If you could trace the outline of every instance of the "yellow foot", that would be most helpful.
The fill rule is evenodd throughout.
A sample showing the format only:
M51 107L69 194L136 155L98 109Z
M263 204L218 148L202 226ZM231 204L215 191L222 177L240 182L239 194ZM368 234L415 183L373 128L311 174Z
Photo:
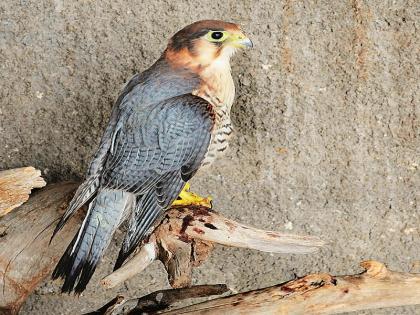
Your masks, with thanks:
M213 207L211 203L212 199L211 197L204 198L196 194L189 191L190 187L190 183L186 183L178 198L178 199L173 202L172 206L180 206L197 205L204 206L209 208Z

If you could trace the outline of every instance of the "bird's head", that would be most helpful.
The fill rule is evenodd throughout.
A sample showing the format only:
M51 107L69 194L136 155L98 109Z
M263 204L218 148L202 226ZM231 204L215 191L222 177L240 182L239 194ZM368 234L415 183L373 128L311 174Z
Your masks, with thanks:
M202 20L189 25L176 33L170 40L167 48L164 54L165 57L172 65L191 68L198 71L209 66L220 64L222 65L229 64L230 57L239 49L248 47L252 47L252 43L250 39L246 37L237 24L214 20Z

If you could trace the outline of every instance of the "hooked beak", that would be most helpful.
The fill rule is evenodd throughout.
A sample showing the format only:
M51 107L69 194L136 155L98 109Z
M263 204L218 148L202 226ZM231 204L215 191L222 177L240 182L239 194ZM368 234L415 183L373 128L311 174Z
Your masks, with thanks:
M229 41L231 45L237 48L247 48L245 47L252 48L253 46L253 44L251 40L242 33L239 33L232 36Z
M251 40L248 38L247 37L243 38L244 39L238 41L238 43L241 47L246 48L244 47L253 48L253 44Z

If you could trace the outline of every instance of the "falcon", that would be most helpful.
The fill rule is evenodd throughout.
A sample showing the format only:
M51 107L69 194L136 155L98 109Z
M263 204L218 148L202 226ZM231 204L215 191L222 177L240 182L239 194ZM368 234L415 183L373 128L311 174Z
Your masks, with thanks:
M152 231L153 227L171 205L206 204L210 199L200 197L189 191L188 181L202 168L209 165L226 150L232 131L230 112L235 97L235 88L231 74L230 59L239 48L252 47L252 41L245 36L238 25L216 20L203 20L187 26L173 36L159 59L143 73L137 74L127 83L114 105L109 123L88 169L86 179L79 187L54 232L53 238L76 211L85 204L89 205L84 221L53 272L53 279L64 278L62 292L82 292L90 280L101 257L108 246L116 229L123 223L127 223L127 230L114 269L119 268L126 259Z

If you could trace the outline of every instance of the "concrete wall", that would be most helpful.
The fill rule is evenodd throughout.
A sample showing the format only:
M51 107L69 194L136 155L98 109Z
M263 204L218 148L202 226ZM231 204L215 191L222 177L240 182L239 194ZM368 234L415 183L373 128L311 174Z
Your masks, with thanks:
M196 283L224 282L239 291L271 285L310 272L320 271L341 274L359 271L358 262L364 259L378 259L399 270L409 271L413 262L420 259L420 220L418 208L419 174L419 2L415 0L377 1L348 0L344 1L244 1L222 0L201 1L45 0L2 0L0 8L0 168L32 165L42 170L49 181L81 178L105 126L113 103L123 83L136 72L144 70L159 56L171 34L192 21L207 18L223 19L240 23L255 43L254 50L242 53L234 59L233 70L237 88L237 100L232 112L236 133L230 152L207 173L193 181L193 191L214 196L216 208L231 217L256 226L284 231L317 235L330 242L328 248L309 256L274 255L219 247L209 260L194 275ZM21 314L63 314L90 309L119 292L138 295L167 286L162 266L157 263L143 275L135 277L121 289L107 292L92 285L80 299L56 295L59 287L46 282L29 301ZM93 280L111 269L117 251L114 243ZM395 314L419 314L420 308L395 309ZM389 309L374 314L391 314Z

